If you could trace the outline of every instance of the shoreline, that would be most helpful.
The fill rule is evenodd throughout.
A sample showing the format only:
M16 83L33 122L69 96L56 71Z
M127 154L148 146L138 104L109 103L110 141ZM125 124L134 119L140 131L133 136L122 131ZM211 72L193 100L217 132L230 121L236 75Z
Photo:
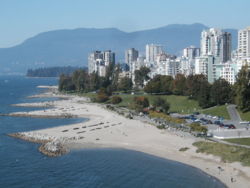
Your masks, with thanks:
M45 151L48 148L55 149L54 145L45 147L46 144L55 142L62 151L61 155L73 150L88 148L119 148L137 151L185 164L200 169L205 173L221 181L228 187L247 187L250 183L250 167L244 167L238 163L227 163L221 162L220 158L215 156L196 153L197 148L192 145L193 142L200 140L199 138L195 138L181 133L168 130L160 130L153 126L138 120L131 120L119 115L116 113L105 108L101 105L93 103L89 103L87 99L82 97L57 94L52 89L46 93L46 96L63 96L64 99L53 101L54 108L50 109L34 111L28 113L24 112L16 113L20 116L31 117L37 117L37 116L49 118L64 114L66 113L79 118L84 117L84 118L88 117L90 120L80 123L34 131L26 132L26 138L18 137L29 142L28 138L32 138L32 135L46 135L52 137L52 141L44 143L40 146L39 151L47 155ZM178 150L185 147L190 148L186 151L180 151ZM232 177L237 181L232 183L230 178ZM218 170L219 166L223 171Z

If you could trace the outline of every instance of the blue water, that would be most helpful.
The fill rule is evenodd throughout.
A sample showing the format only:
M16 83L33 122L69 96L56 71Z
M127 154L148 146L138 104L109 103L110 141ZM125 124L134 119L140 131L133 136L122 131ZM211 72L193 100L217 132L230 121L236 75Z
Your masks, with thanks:
M45 156L38 152L38 144L30 143L17 139L6 136L7 133L32 130L55 126L63 125L81 121L80 119L43 119L31 118L9 117L0 117L0 187L13 188L11 187L20 188L48 188L52 187L54 188L71 187L76 188L80 187L87 188L185 188L220 188L225 186L215 179L205 174L199 170L180 163L163 159L142 153L128 150L110 149L90 149L77 151L73 151L68 154L61 157L51 158ZM43 90L35 87L38 85L53 85L57 84L57 80L52 78L27 78L18 76L6 77L0 76L0 112L4 113L24 110L28 110L27 108L11 107L10 104L34 101L26 98L26 96L39 93Z

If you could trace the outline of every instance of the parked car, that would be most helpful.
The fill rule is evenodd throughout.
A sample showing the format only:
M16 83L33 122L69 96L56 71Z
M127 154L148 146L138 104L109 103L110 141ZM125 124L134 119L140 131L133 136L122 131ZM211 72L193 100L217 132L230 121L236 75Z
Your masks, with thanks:
M226 124L225 123L224 128L229 129L230 129L230 125Z
M213 122L215 123L213 124L219 125L223 124L221 121L217 120Z
M212 124L214 123L210 120L208 120L207 122L208 124Z
M227 126L222 123L218 125L220 126L218 127L225 128L227 128L224 126Z
M230 124L229 127L231 129L236 129L236 127L232 124Z

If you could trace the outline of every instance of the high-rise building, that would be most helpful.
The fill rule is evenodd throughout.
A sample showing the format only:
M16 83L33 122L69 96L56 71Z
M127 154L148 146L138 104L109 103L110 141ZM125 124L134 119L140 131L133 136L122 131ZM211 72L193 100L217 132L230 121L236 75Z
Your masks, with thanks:
M129 65L130 66L132 62L136 61L139 55L139 52L133 48L126 50L125 53L125 63Z
M107 65L111 64L115 63L115 53L113 52L110 51L112 50L106 50L108 51L104 51L103 54L103 59L105 63L105 66L109 66Z
M96 51L92 52L90 55L89 53L88 60L88 70L89 74L95 72L96 70L96 62L97 64L96 60L103 60L103 53L100 51Z
M106 67L109 66L112 62L112 64L115 63L115 53L109 50L107 51L102 52L100 51L94 51L93 53L89 54L88 59L88 70L89 74L93 73L94 72L98 73L99 76L105 76L106 74Z
M195 59L195 58L200 56L200 48L197 48L193 46L192 46L185 48L183 51L183 56L186 58L191 59Z
M163 53L163 47L161 45L151 44L147 44L146 47L146 61L149 62L155 62L157 58L157 54L158 55L162 53Z
M212 28L211 29L203 31L201 34L201 56L206 56L211 55L213 56L221 62L223 63L229 61L231 58L231 47L232 49L231 42L232 42L231 38L231 34L227 32L224 32L218 29Z
M245 29L243 29L238 31L238 57L241 58L250 58L250 27L249 27Z

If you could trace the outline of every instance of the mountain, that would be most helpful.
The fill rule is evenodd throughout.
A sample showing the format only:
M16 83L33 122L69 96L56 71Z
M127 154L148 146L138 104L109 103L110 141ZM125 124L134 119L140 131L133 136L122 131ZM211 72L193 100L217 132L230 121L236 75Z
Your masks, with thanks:
M207 26L200 24L182 25L184 24L175 24L153 29L134 32L124 32L114 28L101 29L85 28L70 30L58 30L46 32L37 35L24 41L22 44L9 48L0 48L0 73L11 73L18 72L25 73L30 68L61 66L87 66L87 57L89 53L95 50L107 50L109 49L115 52L117 61L123 61L124 57L124 51L129 48L134 47L144 54L145 50L145 45L151 43L162 44L168 53L179 55L182 49L191 45L199 46L200 42L200 34L203 30L208 28ZM236 47L237 30L232 29L228 30L232 33L233 39L233 47Z

